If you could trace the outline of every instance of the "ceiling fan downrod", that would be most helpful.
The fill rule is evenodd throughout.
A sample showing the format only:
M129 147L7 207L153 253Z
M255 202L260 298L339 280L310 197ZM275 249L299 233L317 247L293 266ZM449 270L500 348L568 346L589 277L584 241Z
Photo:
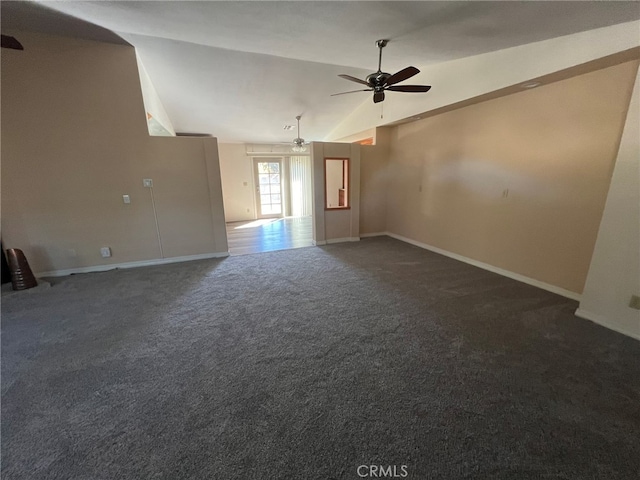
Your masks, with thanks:
M376 45L378 46L379 50L379 57L378 72L382 72L381 71L382 49L387 45L388 41L387 39L381 39L376 41Z

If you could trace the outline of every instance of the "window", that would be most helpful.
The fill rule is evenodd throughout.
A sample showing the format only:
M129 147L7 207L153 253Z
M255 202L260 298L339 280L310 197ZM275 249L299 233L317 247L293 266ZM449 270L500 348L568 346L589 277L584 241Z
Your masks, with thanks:
M346 209L350 208L349 191L349 159L343 158L325 158L325 209Z

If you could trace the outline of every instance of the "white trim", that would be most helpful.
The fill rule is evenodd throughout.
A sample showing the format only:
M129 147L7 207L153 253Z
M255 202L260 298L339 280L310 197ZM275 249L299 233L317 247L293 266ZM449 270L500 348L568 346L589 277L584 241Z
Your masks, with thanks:
M315 241L314 239L313 244L315 246L321 246L329 244L333 244L347 242L353 242L360 241L360 237L343 237L345 238L326 239L328 240Z
M633 333L625 330L611 323L606 319L600 315L578 308L575 312L575 316L579 317L579 318L591 321L604 327L625 335L635 339L640 340L640 333Z
M282 219L287 217L286 212L287 206L284 201L285 197L285 181L286 176L284 170L285 158L280 154L274 154L261 158L252 158L253 190L255 213L258 220L267 219ZM279 165L280 175L280 184L279 182L281 201L281 210L280 214L261 214L261 200L259 190L259 178L258 163L277 163L275 162L264 162L267 157L277 161Z
M389 232L387 234L391 237L434 252L463 262L504 276L551 292L573 300L580 301L582 295L547 283L488 264L445 250Z
M327 239L325 244L331 244L347 242L351 242L360 241L360 237L346 237L342 238Z
M385 232L380 232L368 233L360 234L360 238L365 238L383 236L390 236L389 232L383 231Z
M65 276L77 273L86 273L107 271L119 268L133 268L182 262L213 258L221 258L230 256L228 252L219 252L217 253L212 253L173 257L140 261L129 262L114 264L99 265L87 267L83 267L60 270L46 271L35 274L36 277L54 277Z

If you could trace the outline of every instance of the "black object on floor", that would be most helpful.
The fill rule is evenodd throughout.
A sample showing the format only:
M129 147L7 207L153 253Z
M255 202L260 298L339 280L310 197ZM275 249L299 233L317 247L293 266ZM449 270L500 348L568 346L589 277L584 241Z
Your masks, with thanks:
M11 282L11 275L9 267L7 262L4 247L0 241L1 263L1 283L3 284Z
M24 290L36 287L37 285L37 281L22 250L12 248L7 250L9 269L11 273L11 278L13 290Z

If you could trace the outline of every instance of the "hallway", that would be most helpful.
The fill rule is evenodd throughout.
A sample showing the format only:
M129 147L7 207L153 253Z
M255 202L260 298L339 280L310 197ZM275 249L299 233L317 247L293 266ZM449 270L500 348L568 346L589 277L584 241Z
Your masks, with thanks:
M251 221L228 223L226 224L229 251L231 255L240 255L270 251L296 248L312 246L312 216L292 217L269 219L262 219Z

